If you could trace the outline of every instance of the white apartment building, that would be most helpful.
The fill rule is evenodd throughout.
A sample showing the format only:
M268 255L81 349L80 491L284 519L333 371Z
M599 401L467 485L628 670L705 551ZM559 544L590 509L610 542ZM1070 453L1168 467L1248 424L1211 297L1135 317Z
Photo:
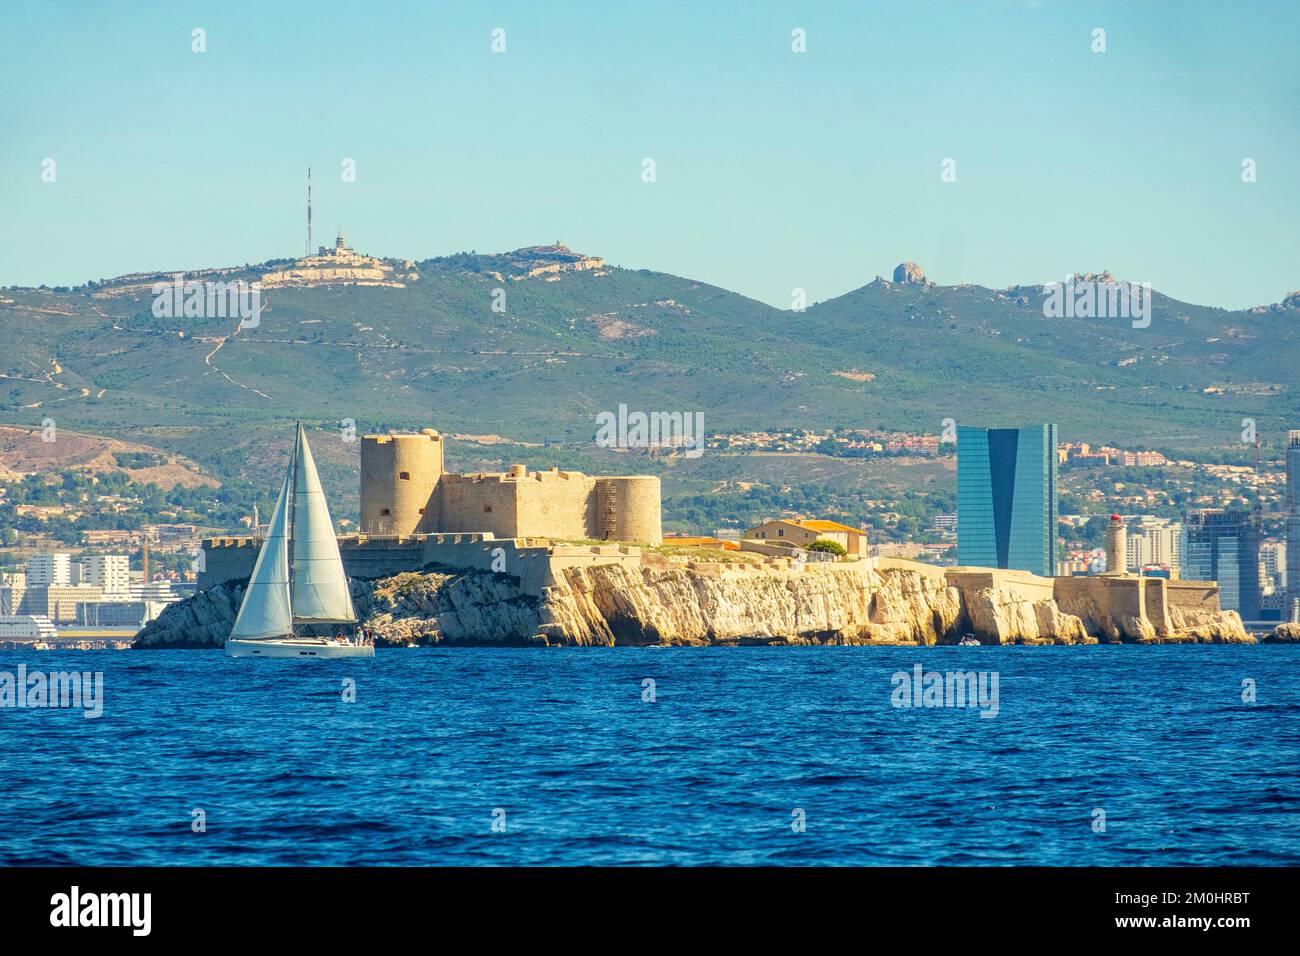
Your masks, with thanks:
M1147 565L1164 565L1175 571L1181 567L1182 533L1183 529L1181 522L1155 518L1140 518L1127 525L1127 563L1130 570L1136 571Z
M66 552L50 552L34 555L28 559L26 565L26 586L31 587L46 585L70 585L79 582L74 582L71 555Z
M85 556L86 579L89 584L100 587L106 600L126 598L130 592L129 559L127 555L114 554L100 555Z
M1259 551L1261 586L1274 592L1283 592L1287 586L1286 541L1267 541L1260 544Z

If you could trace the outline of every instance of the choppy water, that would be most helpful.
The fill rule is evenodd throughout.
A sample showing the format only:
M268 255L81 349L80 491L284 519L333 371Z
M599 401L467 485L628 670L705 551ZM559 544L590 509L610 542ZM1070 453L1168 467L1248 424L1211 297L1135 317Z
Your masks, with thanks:
M1300 659L1290 647L1053 648L436 649L380 652L374 661L247 661L208 651L0 653L0 671L91 669L105 674L104 716L85 720L77 710L0 710L0 863L51 864L1295 864L1300 860ZM1000 714L987 720L974 709L901 709L891 706L892 674L920 662L926 669L998 671ZM1257 682L1257 703L1241 701L1245 677ZM356 702L340 699L344 678L356 679ZM194 808L206 812L206 833L191 832ZM643 702L643 679L654 679L655 701ZM1105 810L1105 833L1093 832L1094 810ZM806 814L806 832L791 829L797 808Z

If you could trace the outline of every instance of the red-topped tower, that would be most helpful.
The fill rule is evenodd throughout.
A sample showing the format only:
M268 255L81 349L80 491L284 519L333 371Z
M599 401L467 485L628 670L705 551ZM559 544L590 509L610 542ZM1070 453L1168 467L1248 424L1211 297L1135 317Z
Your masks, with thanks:
M1126 531L1122 518L1117 514L1112 514L1106 530L1106 537L1105 546L1107 566L1107 573L1115 573L1122 574L1127 573L1127 538Z

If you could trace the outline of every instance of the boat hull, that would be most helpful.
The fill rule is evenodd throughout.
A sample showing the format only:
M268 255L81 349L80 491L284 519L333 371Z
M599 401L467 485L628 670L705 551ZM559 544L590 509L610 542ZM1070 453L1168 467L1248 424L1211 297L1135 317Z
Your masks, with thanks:
M225 642L226 655L233 657L256 657L290 659L357 658L374 658L374 648L372 644L356 644L296 638L265 640L246 640L230 639Z

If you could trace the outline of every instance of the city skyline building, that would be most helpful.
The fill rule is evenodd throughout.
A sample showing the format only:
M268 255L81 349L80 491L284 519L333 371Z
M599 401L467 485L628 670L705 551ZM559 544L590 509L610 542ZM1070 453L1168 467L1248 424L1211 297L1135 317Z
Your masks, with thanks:
M1259 546L1260 564L1260 579L1261 587L1266 587L1278 593L1284 593L1287 587L1286 542L1275 540L1262 541Z
M1167 519L1142 517L1128 524L1127 553L1128 568L1136 570L1153 565L1165 566L1176 573L1181 568L1182 523Z
M130 587L129 556L122 554L94 554L85 556L84 563L87 583L100 587L105 597L125 597L129 592Z
M66 552L45 552L30 556L26 562L26 584L30 587L46 585L62 586L74 584L71 554Z
M1253 515L1243 510L1204 509L1190 513L1184 526L1181 576L1187 580L1215 581L1219 583L1221 608L1238 611L1243 620L1254 621L1260 618L1259 555L1258 538Z
M1045 577L1054 575L1056 564L1056 538L1058 515L1057 470L1057 425L1049 423L1022 428L983 428L960 425L957 430L957 474L958 478L957 565L1026 570Z
M1282 621L1296 620L1296 606L1300 599L1300 430L1291 430L1287 432L1286 455L1286 472L1285 519L1286 543L1285 564L1287 585L1282 613Z

